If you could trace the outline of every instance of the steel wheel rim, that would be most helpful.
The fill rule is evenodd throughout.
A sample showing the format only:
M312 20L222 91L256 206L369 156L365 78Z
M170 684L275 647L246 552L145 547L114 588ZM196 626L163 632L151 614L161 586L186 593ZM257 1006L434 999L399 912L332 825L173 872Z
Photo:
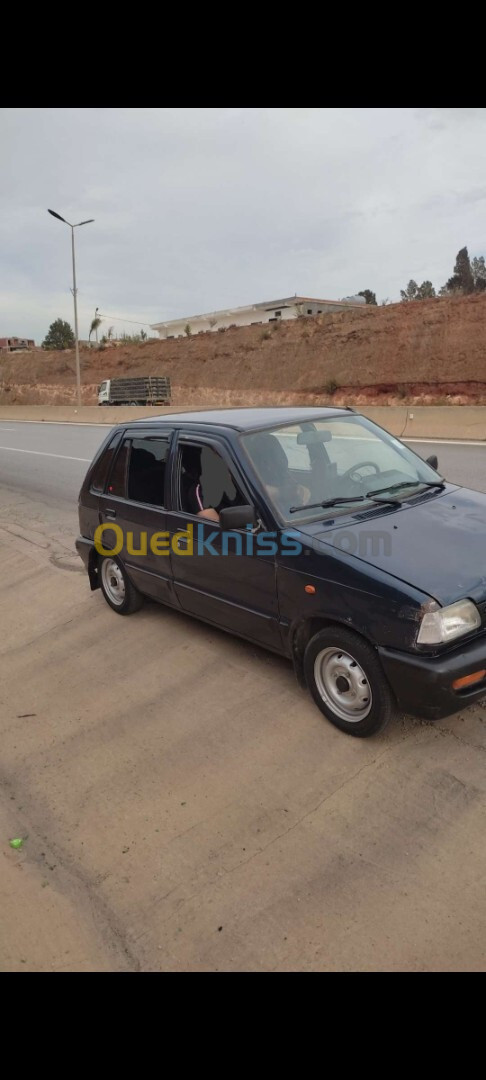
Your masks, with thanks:
M317 654L314 663L314 678L319 694L326 705L342 720L353 723L357 723L365 719L372 707L372 691L366 674L354 657L350 653L335 647L328 647Z
M113 559L105 559L102 564L102 579L105 591L111 602L118 606L123 604L125 597L125 585L122 571L119 565Z

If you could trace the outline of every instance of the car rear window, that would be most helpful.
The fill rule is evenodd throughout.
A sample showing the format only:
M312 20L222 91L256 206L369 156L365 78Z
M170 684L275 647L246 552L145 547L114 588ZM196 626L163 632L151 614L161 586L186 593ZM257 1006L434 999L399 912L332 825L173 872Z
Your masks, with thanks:
M112 471L108 478L107 493L121 497L126 497L126 480L128 459L130 440L125 439L116 457Z
M164 502L165 472L169 451L169 438L132 439L128 478L128 499L146 503L157 506L163 506Z
M107 477L113 461L115 452L119 441L119 434L116 434L111 441L99 459L95 466L91 479L90 487L94 491L99 492L103 492L105 488Z

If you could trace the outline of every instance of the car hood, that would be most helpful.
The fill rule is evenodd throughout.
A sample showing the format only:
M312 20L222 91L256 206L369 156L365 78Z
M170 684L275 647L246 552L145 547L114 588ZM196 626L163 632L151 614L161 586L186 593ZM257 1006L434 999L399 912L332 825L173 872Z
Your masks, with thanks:
M307 543L312 539L315 549L322 545L336 547L342 552L348 552L351 559L358 559L392 575L434 598L443 606L468 596L478 603L486 600L486 494L448 485L445 492L429 492L398 507L366 512L354 510L344 518L339 516L332 522L313 522L298 528Z

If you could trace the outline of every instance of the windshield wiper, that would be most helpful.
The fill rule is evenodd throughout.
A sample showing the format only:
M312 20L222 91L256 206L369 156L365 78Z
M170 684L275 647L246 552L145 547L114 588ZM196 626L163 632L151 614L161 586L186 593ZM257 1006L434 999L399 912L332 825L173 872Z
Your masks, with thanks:
M298 506L290 507L288 512L293 513L304 509L308 510L320 508L328 508L336 506L345 505L351 503L373 502L379 504L400 506L398 499L390 498L376 499L372 497L372 492L368 495L364 495L345 497L337 497L312 504L305 504Z
M380 494L383 492L392 491L407 488L422 486L429 488L435 488L444 489L445 485L445 481L429 482L419 480L415 481L409 481L399 482L389 486L378 489L369 490L368 495L372 496Z
M406 488L415 488L421 486L428 489L432 488L445 489L445 481L428 482L419 480L416 481L409 481L399 482L389 486L378 489L372 489L365 495L345 497L338 497L316 503L291 507L289 512L292 513L305 509L327 508L354 503L369 501L379 504L401 506L399 499L391 497L377 498L380 494Z

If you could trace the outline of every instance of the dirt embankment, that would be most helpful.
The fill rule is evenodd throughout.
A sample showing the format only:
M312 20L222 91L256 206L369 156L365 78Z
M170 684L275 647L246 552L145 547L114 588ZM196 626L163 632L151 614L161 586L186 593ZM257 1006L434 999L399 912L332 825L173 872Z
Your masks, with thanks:
M286 403L425 404L486 404L486 293L479 296L365 308L280 323L202 334L193 337L109 348L80 350L84 404L96 403L97 386L103 378L123 375L164 374L171 376L174 404L232 404ZM74 400L75 351L49 352L38 349L0 361L0 404L38 403L69 404Z

